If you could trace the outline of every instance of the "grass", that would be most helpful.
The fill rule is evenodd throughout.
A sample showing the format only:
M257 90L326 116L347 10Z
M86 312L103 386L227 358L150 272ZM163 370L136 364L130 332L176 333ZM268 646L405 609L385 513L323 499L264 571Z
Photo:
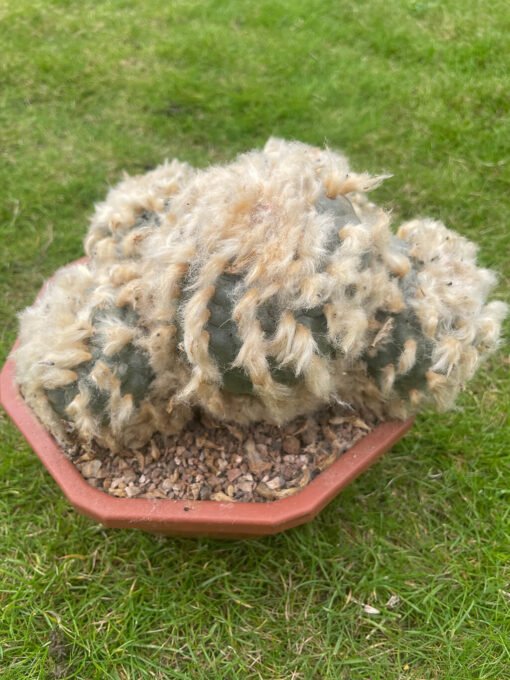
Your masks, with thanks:
M418 214L433 215L481 244L480 262L501 272L499 296L508 299L510 237L507 224L509 171L510 11L506 0L494 0L489 8L466 0L341 0L177 1L7 0L0 6L0 196L0 361L4 360L16 335L16 312L31 302L42 281L59 266L78 256L92 206L125 170L135 174L173 156L201 165L230 159L238 152L261 144L271 134L344 149L357 170L394 172L374 198L394 211L396 221ZM134 532L106 530L75 514L4 414L0 414L0 664L2 680L54 678L102 679L195 678L466 680L508 677L510 654L509 441L510 383L508 343L484 368L460 400L460 410L442 416L422 415L410 435L342 494L313 523L272 538L247 542L158 538Z

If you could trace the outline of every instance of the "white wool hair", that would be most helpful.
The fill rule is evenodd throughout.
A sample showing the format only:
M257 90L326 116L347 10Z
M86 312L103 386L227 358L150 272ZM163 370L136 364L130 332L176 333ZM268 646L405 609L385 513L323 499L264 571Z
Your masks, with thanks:
M112 448L141 445L156 432L176 432L186 421L196 405L220 418L245 422L264 419L278 424L333 401L382 417L403 417L428 403L448 409L481 360L497 348L506 305L486 300L495 284L494 273L476 266L476 246L432 219L406 221L393 236L390 215L369 200L366 194L389 176L352 172L345 157L333 151L271 137L262 150L244 153L231 163L198 170L174 159L143 175L127 177L98 204L84 243L89 262L59 272L36 303L20 315L20 344L16 354L17 378L25 397L45 425L58 437L64 439L66 428L73 427L84 441L96 440ZM223 370L211 349L210 304L225 273L240 281L230 292L231 320L236 326L240 347L228 368L246 374L254 393L238 394L225 390ZM414 314L430 353L422 384L410 387L405 395L398 391L399 380L411 376L421 358L418 339L410 336L376 379L367 369L367 357L391 349L399 314L407 310ZM143 352L154 376L141 401L122 393L120 381L108 364L128 348ZM105 364L99 361L66 408L66 425L48 402L48 391L77 385L79 366L91 360L91 339L101 339ZM320 307L328 324L324 336L332 352L323 355L313 332L299 320L300 312ZM332 212L317 210L318 200L349 199L356 217L338 229ZM107 397L108 422L91 411L91 390L95 384ZM269 303L275 311L275 331L268 337L261 324L260 309ZM272 372L272 364L294 376L294 384L278 383ZM105 311L98 328L94 326L97 310Z

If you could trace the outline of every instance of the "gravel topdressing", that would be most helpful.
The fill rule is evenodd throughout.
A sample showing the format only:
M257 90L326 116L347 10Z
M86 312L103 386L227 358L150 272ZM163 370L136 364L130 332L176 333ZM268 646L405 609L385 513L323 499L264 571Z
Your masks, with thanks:
M139 450L113 455L107 450L96 446L85 451L78 445L67 451L68 456L89 484L116 497L222 501L265 502L287 497L297 492L336 460L357 441L375 427L376 422L366 422L359 417L339 412L338 408L330 407L319 412L312 417L301 417L281 427L264 423L242 426L216 421L203 414L197 414L178 435L167 437L155 436L148 445Z

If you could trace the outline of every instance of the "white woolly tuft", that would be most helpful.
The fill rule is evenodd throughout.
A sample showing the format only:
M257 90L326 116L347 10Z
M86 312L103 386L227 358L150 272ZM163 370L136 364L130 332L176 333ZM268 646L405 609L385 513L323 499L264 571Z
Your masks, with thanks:
M433 219L415 219L401 225L395 238L390 229L390 216L365 196L388 176L352 172L345 156L330 150L270 137L263 149L242 154L230 164L198 170L178 161L167 162L145 175L124 178L96 207L84 245L90 262L59 272L36 303L20 315L20 344L16 354L17 378L25 397L47 427L59 438L71 426L85 442L94 439L112 448L141 445L156 432L177 432L197 404L218 417L247 422L263 418L278 424L333 400L382 418L402 417L430 402L440 409L449 408L482 359L496 349L507 307L499 301L486 302L496 282L493 272L476 266L477 246ZM225 369L243 373L252 389L231 394L226 387ZM220 328L211 327L211 302L217 294L225 316ZM214 332L223 333L227 369L216 355L212 341ZM55 389L64 398L65 428L49 400ZM124 394L121 388L129 370L136 395ZM99 390L105 411L91 408ZM275 375L287 375L289 384L277 381ZM340 217L343 203L354 209ZM223 289L225 277L231 277L232 285Z

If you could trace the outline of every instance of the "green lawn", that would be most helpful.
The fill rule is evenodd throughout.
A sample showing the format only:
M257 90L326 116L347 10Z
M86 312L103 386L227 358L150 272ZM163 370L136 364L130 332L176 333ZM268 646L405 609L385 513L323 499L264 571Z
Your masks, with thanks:
M4 0L0 7L0 362L4 360L16 335L16 312L31 302L42 281L59 266L79 256L92 206L125 171L136 173L175 156L199 165L231 159L237 152L261 145L270 134L343 149L356 169L395 174L373 197L393 210L396 221L418 214L434 216L480 243L480 262L500 271L499 297L509 299L510 69L510 7L507 0L485 3L466 0L187 0ZM105 530L74 512L2 411L0 415L0 676L2 680L59 678L102 679L177 679L352 680L508 678L510 671L510 423L510 348L507 343L483 368L452 414L420 416L412 433L307 526L252 543L158 538L136 532Z

